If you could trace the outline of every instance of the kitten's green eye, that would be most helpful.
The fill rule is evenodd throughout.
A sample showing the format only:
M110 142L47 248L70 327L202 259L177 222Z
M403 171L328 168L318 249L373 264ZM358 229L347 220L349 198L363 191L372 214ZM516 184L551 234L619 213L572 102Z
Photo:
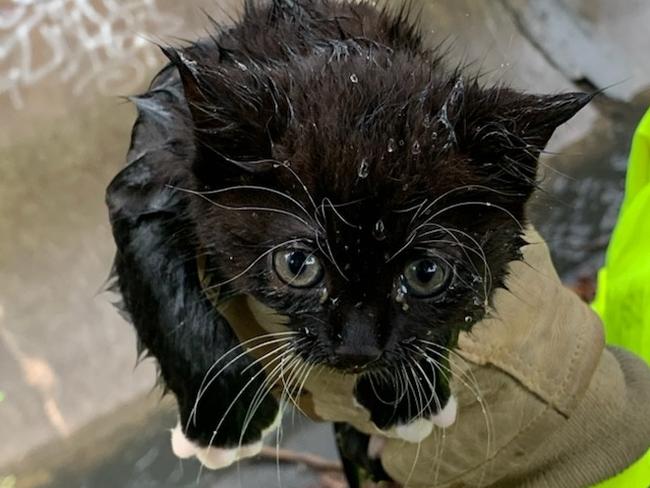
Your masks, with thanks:
M299 288L305 288L312 287L319 283L323 276L323 269L317 257L308 251L299 249L293 249L291 250L282 250L275 253L273 259L274 268L278 276L286 283L291 286Z
M445 264L431 258L423 258L408 263L404 270L403 276L405 284L410 293L418 297L430 297L437 294L442 291L447 283L450 276L449 267Z

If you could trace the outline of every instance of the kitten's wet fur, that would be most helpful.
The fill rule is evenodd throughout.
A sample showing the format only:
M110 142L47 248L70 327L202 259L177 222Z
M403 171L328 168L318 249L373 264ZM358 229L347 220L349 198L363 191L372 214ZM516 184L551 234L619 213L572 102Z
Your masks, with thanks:
M177 397L184 435L199 446L229 447L256 442L277 415L277 400L267 394L244 433L244 418L262 380L246 355L231 364L195 402L210 366L239 342L201 288L196 263L197 255L205 256L212 283L220 284L222 297L246 293L290 319L291 338L304 361L360 374L354 397L368 410L377 426L384 430L437 414L448 402L447 348L453 348L458 334L485 317L493 289L503 285L508 262L520 258L526 202L535 188L538 157L556 128L586 104L591 96L579 93L544 96L522 94L503 86L482 87L477 77L445 66L438 51L426 49L405 8L401 11L323 0L278 0L268 3L247 2L243 20L190 47L163 49L172 63L155 78L150 93L134 98L139 110L128 165L109 186L108 201L118 250L115 267L125 307L144 347L158 360L163 382ZM319 261L322 276L313 286L299 287L282 280L274 266L274 253L296 250ZM447 273L438 292L426 297L416 296L404 281L405 266L425 258ZM403 384L417 385L404 394Z

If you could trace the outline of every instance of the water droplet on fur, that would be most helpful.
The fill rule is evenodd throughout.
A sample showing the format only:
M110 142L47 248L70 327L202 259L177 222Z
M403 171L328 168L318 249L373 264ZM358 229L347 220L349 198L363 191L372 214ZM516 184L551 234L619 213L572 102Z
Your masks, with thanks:
M350 77L350 81L355 84L358 83L359 79L357 75L355 74L351 74Z
M438 137L438 135L437 131L433 131L431 137L433 141L436 141Z
M405 141L402 139L400 139L398 143L398 145L403 147L405 145Z
M402 311L407 312L409 309L410 308L407 302L403 302L405 303L402 303Z
M392 138L391 137L388 141L388 144L387 149L389 153L393 153L396 149L396 141Z
M395 297L395 301L398 303L405 303L407 291L405 287L402 285L400 285L397 290Z
M324 287L320 290L319 302L320 304L324 304L327 300L329 296L328 288Z
M472 318L471 316L466 316L464 320L465 320L465 323L471 323L473 319Z
M369 163L368 161L365 157L361 162L359 167L358 174L359 178L360 178L364 179L368 177L369 173Z
M385 239L386 238L385 231L385 225L382 219L379 219L375 224L373 231L373 236L376 240L381 241Z
M473 304L476 306L481 306L482 304L480 298L476 297L473 300Z
M416 140L413 144L412 149L412 153L415 155L417 155L421 153L421 147L419 142L417 141Z

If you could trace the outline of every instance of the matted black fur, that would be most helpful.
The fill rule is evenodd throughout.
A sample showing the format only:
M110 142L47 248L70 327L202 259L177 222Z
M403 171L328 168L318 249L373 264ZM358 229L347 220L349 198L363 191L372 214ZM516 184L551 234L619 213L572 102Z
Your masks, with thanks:
M146 350L158 360L163 381L176 397L185 434L200 445L230 446L256 441L278 412L277 401L267 393L244 433L242 423L263 380L248 356L243 356L218 375L197 404L197 396L214 363L239 342L205 294L198 277L196 257L206 256L212 282L219 284L223 295L247 294L289 318L296 352L310 363L362 374L354 394L381 429L436 413L447 402L446 349L454 346L457 335L485 316L493 290L504 283L507 263L519 258L526 203L535 188L538 157L556 128L586 104L591 96L579 93L544 96L519 93L503 86L481 87L476 77L445 66L438 52L424 47L416 28L408 22L408 8L394 14L365 3L344 3L325 0L277 0L266 3L247 1L243 18L232 27L217 28L213 37L182 48L164 48L171 63L156 76L148 93L132 99L139 109L126 168L111 183L106 194L117 247L115 270L124 305ZM319 262L321 276L312 286L300 287L281 279L274 256L297 251ZM415 293L405 276L412 263L420 278L441 280L435 294ZM404 371L402 381L418 385L404 393L390 372Z

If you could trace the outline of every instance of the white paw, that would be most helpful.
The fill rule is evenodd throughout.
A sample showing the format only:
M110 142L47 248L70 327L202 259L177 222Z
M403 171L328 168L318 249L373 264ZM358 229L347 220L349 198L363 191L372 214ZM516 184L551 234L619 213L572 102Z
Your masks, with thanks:
M227 467L240 460L253 457L260 453L263 446L262 439L271 433L277 429L281 421L281 415L279 411L272 424L262 432L262 438L258 441L253 443L232 448L224 448L212 446L208 447L201 447L187 438L183 432L179 423L171 430L171 439L172 449L175 455L182 459L186 459L195 456L206 468L215 470Z
M239 460L244 458L242 451L243 448L220 448L212 446L205 448L198 448L196 454L197 459L201 462L202 465L209 469L215 470L227 467Z
M377 459L379 458L384 447L386 443L386 438L382 436L376 435L371 435L369 441L367 450L367 454L370 459Z
M420 443L432 433L434 425L441 428L447 428L454 424L457 416L457 401L452 394L445 406L437 413L429 418L418 418L407 424L401 425L396 425L391 431L389 435L411 443Z
M458 406L455 398L452 394L444 408L434 415L433 415L431 419L433 424L441 428L447 428L454 424L456 420L457 416L457 410Z
M433 429L433 423L430 419L420 418L408 424L402 425L398 425L394 427L395 433L398 438L411 443L417 443L421 442L430 435Z

